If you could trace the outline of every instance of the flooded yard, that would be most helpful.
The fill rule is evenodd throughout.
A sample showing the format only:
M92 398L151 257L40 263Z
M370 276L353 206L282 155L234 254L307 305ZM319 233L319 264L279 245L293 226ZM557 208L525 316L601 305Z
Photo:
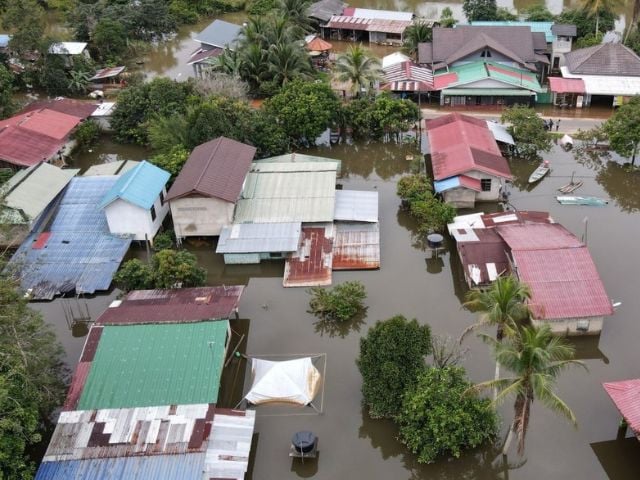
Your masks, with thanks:
M518 209L550 210L552 216L579 237L586 233L587 243L610 296L621 304L614 316L607 319L601 336L573 341L590 371L572 370L560 377L559 394L577 414L578 430L535 403L524 459L513 456L506 471L495 446L469 452L459 459L442 459L432 465L421 465L396 439L397 432L391 422L370 420L361 405L361 378L355 364L360 338L378 320L401 314L431 325L433 332L457 337L475 318L460 306L466 288L452 243L435 258L416 234L414 222L400 207L395 191L397 178L411 170L406 155L415 153L412 147L373 143L318 148L304 152L343 160L340 184L349 189L378 190L380 198L381 268L376 271L333 272L334 285L351 279L363 282L368 292L366 316L341 327L321 323L307 311L309 296L304 289L282 288L283 262L274 262L253 266L225 266L210 242L186 244L197 255L200 265L208 269L208 284L248 284L240 305L240 320L233 328L248 335L242 350L251 355L327 353L323 412L320 416L310 408L275 412L258 407L252 473L253 480L309 478L322 479L505 479L528 480L569 478L626 480L637 479L640 468L640 444L634 438L616 439L620 416L602 388L601 382L637 377L640 357L638 352L640 297L637 293L637 239L640 235L640 197L637 186L640 177L615 163L578 164L572 155L557 148L544 158L550 159L552 172L529 191L524 189L526 179L537 166L537 162L511 161L511 169L518 178L511 189L510 202ZM84 300L33 304L56 329L72 367L77 362L84 340L81 329L71 330L65 319L64 308L88 309L93 320L116 297L116 292ZM463 363L473 381L485 380L493 376L494 364L488 348L471 335L466 342L470 349ZM606 207L561 206L555 199L556 189L569 182L572 175L585 182L576 194L599 196L611 200ZM319 459L303 464L288 457L290 436L298 430L311 430L319 436ZM232 408L240 398L246 361L233 359L226 370L221 403ZM121 158L143 159L145 152L136 148L111 145L77 161L85 167L108 152ZM507 403L502 409L506 425L511 419L512 407ZM136 249L130 254L145 257L144 249ZM484 211L497 209L494 204L486 204Z

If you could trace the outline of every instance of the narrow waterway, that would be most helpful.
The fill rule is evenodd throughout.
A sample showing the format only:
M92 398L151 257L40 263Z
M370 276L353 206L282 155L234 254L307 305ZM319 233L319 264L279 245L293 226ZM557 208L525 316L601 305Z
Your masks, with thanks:
M640 445L635 439L616 440L619 415L600 385L604 381L637 377L638 351L640 298L636 291L637 280L636 240L640 234L639 173L629 173L617 163L591 161L581 164L558 148L545 157L551 160L552 173L529 191L520 188L537 163L511 161L516 177L510 201L519 209L549 210L554 218L580 237L584 234L587 217L587 242L611 298L623 303L607 322L600 337L580 339L574 343L590 371L572 370L560 377L559 392L578 416L578 430L536 404L533 410L525 460L510 459L513 464L506 473L492 445L464 455L461 459L443 459L432 465L421 465L397 440L392 423L370 420L361 408L360 377L355 364L360 338L374 322L400 313L431 325L434 333L457 336L475 317L460 307L465 288L460 273L460 265L451 244L436 258L426 250L411 218L401 211L395 191L397 179L412 168L406 156L414 153L414 147L375 143L314 148L310 153L341 159L344 171L339 181L345 188L375 190L380 194L381 267L378 271L334 272L334 284L357 279L365 284L368 295L366 316L339 328L318 322L308 311L308 296L304 289L282 288L283 262L270 262L257 266L225 266L210 242L188 242L186 247L197 255L199 263L208 270L208 284L247 284L240 308L241 321L233 328L248 334L242 349L250 354L327 353L327 363L322 416L309 409L274 412L258 409L253 480L300 478L328 479L453 478L537 480L563 478L630 480L638 478ZM82 327L71 330L65 318L65 308L87 309L94 320L118 292L86 299L33 304L55 328L64 345L70 365L76 364L84 341ZM607 207L560 206L554 198L557 188L569 181L572 174L585 182L578 193L611 199ZM292 463L288 453L290 435L305 428L318 433L320 454L318 462ZM486 346L471 336L465 366L474 382L493 376L493 362ZM234 407L243 389L245 361L233 360L227 369L220 403ZM109 154L120 158L141 159L147 154L143 149L109 144L76 160L83 167ZM512 409L508 404L502 410L508 423ZM130 254L144 257L146 252L138 247ZM487 204L485 210L494 210L496 205Z

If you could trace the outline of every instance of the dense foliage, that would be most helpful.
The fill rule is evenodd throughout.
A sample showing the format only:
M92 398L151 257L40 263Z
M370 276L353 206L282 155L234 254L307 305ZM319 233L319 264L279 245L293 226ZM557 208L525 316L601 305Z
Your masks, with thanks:
M375 82L381 78L383 74L380 61L367 50L359 44L354 46L349 46L348 50L337 57L334 69L334 73L337 80L341 82L349 82L352 87L352 92L358 96L371 90ZM418 30L412 30L412 36L415 40L423 29L421 26Z
M14 282L4 276L0 280L0 303L2 310L0 317L0 406L0 478L12 479L31 478L34 471L34 465L27 455L26 450L41 440L45 424L54 409L63 403L67 373L63 363L63 351L51 328L45 324L40 314L29 308L27 301Z
M527 21L554 21L555 17L554 14L549 11L544 3L540 3L531 6L527 8L522 11Z
M418 375L425 367L425 358L430 352L430 329L428 325L421 325L414 319L410 321L399 315L384 321L378 321L360 341L360 353L357 364L363 378L362 392L364 403L369 407L369 414L372 418L393 417L401 412L401 399L405 391L409 390L416 384Z
M99 124L91 119L87 119L80 124L76 129L73 135L78 144L78 147L82 149L86 149L95 144L99 140L102 130Z
M536 158L540 152L547 152L551 150L552 144L551 135L545 130L544 121L537 113L534 109L526 106L515 105L505 110L501 117L501 122L509 125L508 130L513 137L516 143L515 149L519 156L525 158Z
M160 153L150 158L150 162L168 172L171 174L171 182L175 179L188 159L190 152L182 145L175 145L168 151L164 153Z
M431 24L424 21L416 21L406 29L403 38L403 51L417 60L418 44L423 43L430 42L432 38L432 29Z
M588 10L581 8L563 10L561 14L556 17L556 23L572 24L577 27L577 39L596 32L596 23L598 23L598 31L605 32L613 29L615 20L617 17L613 12L601 10L598 16L591 15Z
M458 458L464 449L476 447L495 436L498 423L495 411L489 407L489 400L466 392L472 385L467 379L463 367L446 367L444 368L428 368L421 373L414 387L408 390L403 397L401 409L397 416L400 434L399 438L413 453L417 454L419 463L432 463L440 456L449 455Z
M344 106L342 120L345 125L351 129L353 138L382 140L393 137L398 141L401 134L411 129L420 118L420 112L418 106L410 100L394 98L384 93L373 98L362 98L353 100Z
M450 7L446 7L441 11L441 16L439 20L440 26L444 28L452 28L458 21L453 17L453 12Z
M35 0L10 0L7 4L3 12L1 12L2 27L11 33L10 48L14 51L20 54L31 51L38 50L41 44L45 29L45 15L44 10L40 4Z
M463 0L463 11L466 17L469 22L485 20L496 20L497 8L496 0Z
M430 180L426 175L420 174L415 174L402 177L398 182L397 189L397 193L403 201L403 205L407 208L418 223L418 229L420 233L426 233L443 230L447 224L452 222L457 210L452 206L439 200L433 195Z
M632 165L635 164L635 160L640 144L640 97L635 96L627 103L619 107L609 119L604 124L603 128L609 139L611 149L620 155L626 158L631 158Z
M352 319L355 315L363 309L363 302L366 297L366 291L364 286L361 282L355 281L347 281L332 288L314 287L310 288L308 292L312 297L309 304L311 312L322 318L342 322Z
M13 94L13 89L14 77L11 71L0 63L0 120L11 116L15 112L16 106L12 96Z

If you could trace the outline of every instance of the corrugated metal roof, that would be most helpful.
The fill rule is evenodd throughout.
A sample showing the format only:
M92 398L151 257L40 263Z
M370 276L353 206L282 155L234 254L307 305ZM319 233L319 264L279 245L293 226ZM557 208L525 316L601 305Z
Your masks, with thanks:
M200 62L207 63L206 60L220 56L224 51L224 49L216 47L207 49L201 48L196 49L191 55L186 65L192 65Z
M481 218L485 228L490 228L495 226L524 223L544 223L548 224L555 223L554 219L549 214L549 212L537 211L529 211L524 210L516 212L514 211L499 212L488 214L482 214Z
M549 82L551 91L557 93L578 93L582 94L586 92L586 88L583 80L578 78L574 79L558 77L548 77Z
M40 163L17 173L0 188L0 194L3 198L4 206L24 213L29 220L33 220L40 215L43 211L66 186L79 171L78 169L62 169L47 163Z
M378 222L378 191L335 190L335 208L334 219L341 221L374 222Z
M245 286L232 286L223 286L174 289L138 290L130 292L121 300L114 301L96 321L96 324L109 325L159 323L184 323L218 319L229 319L237 310L239 301Z
M278 162L271 160L254 162L246 178L244 187L236 206L234 223L308 222L333 222L335 199L335 188L337 173L340 163L327 159L309 157L301 161Z
M496 121L486 120L487 125L494 137L497 142L505 143L511 145L515 145L515 142L512 136L508 132L505 126L497 123Z
M66 139L74 128L79 124L82 118L55 110L47 108L35 111L29 111L4 120L0 121L0 131L3 127L10 126L14 126L32 133L43 135L50 137L59 141Z
M603 383L603 387L612 400L635 435L640 441L640 378L628 380Z
M311 4L307 11L309 17L327 22L332 16L341 14L346 4L339 0L321 0Z
M301 222L287 223L245 224L235 224L223 227L217 244L216 253L250 253L273 252L291 252L297 250L301 234Z
M93 100L89 101L65 98L66 97L57 97L53 99L41 100L35 101L29 104L21 110L20 114L44 109L48 109L83 119L88 118L100 104Z
M239 410L216 409L210 438L205 460L203 480L214 479L232 479L243 480L248 469L251 446L255 423L255 410L237 411Z
M227 333L230 325L226 319L212 322L143 325L105 326L77 407L83 409L138 407L173 404L216 403L221 374L225 357Z
M469 189L480 192L481 190L481 184L480 180L475 178L469 177L465 175L459 175L457 176L451 177L438 181L434 181L434 189L436 193L440 193L451 189L460 187Z
M155 201L163 190L170 177L170 173L146 161L142 161L133 168L121 175L110 190L105 194L100 203L99 208L104 209L115 200L120 199L144 209L148 210L153 206Z
M390 10L370 9L354 7L344 7L343 15L370 19L391 20L405 21L412 22L414 15L412 12L406 12L394 10Z
M104 68L97 70L95 74L88 80L92 81L105 79L114 77L125 71L126 67L124 66L114 67Z
M376 269L380 267L380 236L378 223L346 223L340 222L336 224L335 238L333 243L332 270L347 270Z
M577 34L577 28L575 25L567 24L554 24L551 29L553 34L557 36L568 36L575 37Z
M600 317L614 314L611 301L598 274L597 270L587 248L583 246L579 248L563 248L540 250L512 250L512 255L516 266L519 279L531 288L531 298L528 303L534 318L551 320L569 318Z
M496 279L498 275L511 271L506 251L509 249L506 244L500 236L492 229L471 229L472 237L469 235L464 239L457 240L457 249L463 268L467 282L470 287L489 284Z
M477 61L455 66L450 68L448 72L437 75L433 81L436 89L465 87L463 86L489 79L511 86L517 87L538 93L543 91L535 74L529 71L492 62L481 61ZM475 88L471 85L472 88L488 95L503 90L502 88ZM519 92L523 95L528 94L525 92ZM506 91L514 89L505 88Z
M348 16L344 16L333 15L324 28L343 29L396 34L401 34L411 25L411 21L390 20L376 19Z
M113 276L129 247L131 240L127 238L120 238L110 234L104 212L97 208L99 201L115 182L118 177L108 176L100 177L76 177L71 180L64 194L55 216L47 231L51 234L41 249L32 248L42 232L32 232L11 259L24 290L31 290L32 299L50 299L64 290L75 289L76 293L93 293L97 290L105 290L109 288Z
M195 36L194 40L205 44L221 48L231 45L237 40L241 33L242 27L238 25L220 20L216 19L202 31Z
M147 456L65 461L57 462L45 462L41 463L35 478L39 480L166 480L188 480L201 479L206 455L205 453L196 453L194 454Z
M498 232L512 250L541 250L565 248L579 248L583 246L583 243L564 227L559 224L537 223L531 224L518 224L499 226L496 227Z
M395 52L390 54L383 57L381 63L383 70L397 64L403 63L407 61L411 61L410 57L401 52Z
M285 262L285 267L283 281L283 287L296 287L330 285L332 277L332 239L328 238L324 227L304 227L302 230L302 237L299 250L288 258Z
M422 91L427 91L434 90L433 81L433 72L428 68L420 66L410 61L406 61L401 63L395 63L383 69L383 79L385 84L394 83L401 83L412 82L417 84L417 90ZM395 88L391 88L397 91L397 84Z
M132 160L119 160L91 166L83 173L83 176L92 176L117 175L125 173L137 166L140 162Z
M7 34L0 34L0 48L4 48L8 47L8 46L11 36Z
M192 194L216 197L229 202L235 202L240 194L246 176L256 151L255 147L224 137L220 137L195 147L168 193L167 201Z
M454 113L426 123L431 151L431 158L435 180L440 180L474 170L505 178L511 178L510 168L506 160L501 154L494 138L485 121L476 119L472 120L467 116Z
M625 76L609 74L595 75L571 74L566 66L562 66L561 71L564 78L580 78L584 83L586 93L594 95L617 95L632 96L640 94L640 77L636 76Z
M88 45L86 42L57 42L51 44L49 48L49 53L52 54L73 55L77 55L82 53Z

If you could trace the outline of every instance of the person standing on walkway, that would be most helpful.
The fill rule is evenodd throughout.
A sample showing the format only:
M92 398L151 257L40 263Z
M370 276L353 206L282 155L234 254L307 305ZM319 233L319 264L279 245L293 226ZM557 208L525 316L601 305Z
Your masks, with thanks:
M553 131L554 123L552 119L549 119L548 123L549 127L548 129L549 131Z
M559 130L560 120L561 119L558 119L555 126L555 131L557 132Z

